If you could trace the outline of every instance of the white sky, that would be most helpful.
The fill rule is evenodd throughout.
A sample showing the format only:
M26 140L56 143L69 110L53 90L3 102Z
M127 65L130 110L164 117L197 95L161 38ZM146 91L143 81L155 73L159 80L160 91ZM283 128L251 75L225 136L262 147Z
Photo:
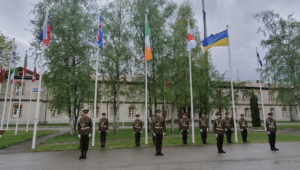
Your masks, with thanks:
M254 81L258 79L258 76L255 70L257 67L255 47L257 47L259 54L263 60L265 52L260 45L260 41L264 38L261 33L257 34L257 28L262 25L252 18L252 14L267 10L274 10L275 13L279 13L281 17L286 19L288 15L293 13L297 21L300 17L300 1L296 0L205 0L205 7L207 19L207 26L208 36L222 31L226 29L226 25L229 25L229 31L230 47L232 62L233 81L237 80L237 69L239 69L239 76L241 81L251 80ZM0 30L3 34L11 39L15 37L18 47L17 51L21 57L21 61L18 66L23 66L23 62L26 50L30 47L29 43L33 38L32 34L25 29L31 30L30 21L35 17L30 12L33 8L33 4L36 4L40 0L0 0ZM228 47L215 47L211 49L212 59L213 63L220 72L229 71ZM203 39L202 0L189 0L188 2L192 4L196 19L197 19L201 34L201 39ZM28 69L33 70L33 60L28 60ZM181 0L172 0L178 4L187 1ZM106 2L110 0L102 0Z

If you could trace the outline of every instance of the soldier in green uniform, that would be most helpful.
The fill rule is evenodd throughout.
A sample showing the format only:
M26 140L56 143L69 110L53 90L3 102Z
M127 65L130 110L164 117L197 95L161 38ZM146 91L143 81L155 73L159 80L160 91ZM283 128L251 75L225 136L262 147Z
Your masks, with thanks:
M91 118L87 117L87 113L90 111L86 109L82 111L84 115L83 118L82 117L78 123L78 136L80 139L81 157L80 155L79 159L86 159L86 155L88 150L89 142L90 136L91 138L92 128L92 123Z
M208 128L208 122L207 118L206 118L204 113L202 113L202 115L200 119L199 120L199 128L201 133L201 137L203 144L208 144L206 143Z
M179 129L181 130L182 134L182 136L183 144L187 144L187 134L189 131L189 122L188 117L187 119L185 112L182 116L182 120L181 118L179 124Z
M102 113L102 117L99 122L99 128L98 128L100 135L101 148L105 148L106 137L109 127L109 122L107 118L105 117L106 115L106 113Z
M214 122L214 132L217 139L218 154L219 153L226 153L223 149L223 140L225 133L225 122L221 119L221 115L218 111L215 115L217 116L217 118Z
M244 143L248 143L247 140L247 133L248 129L247 122L244 118L244 114L239 115L241 116L241 119L239 120L239 124L242 136L243 141Z
M140 138L142 133L143 127L143 125L142 120L139 119L140 115L138 113L136 116L136 120L134 120L133 125L133 129L135 136L135 141L136 147L139 146L140 146Z
M165 125L165 121L163 117L161 117L161 110L156 110L156 116L153 121L152 126L152 132L153 134L156 138L155 145L156 143L156 152L155 156L161 155L162 157L163 155L161 151L162 147L162 143L163 137L165 134L166 129Z
M152 120L151 124L151 128L152 135L153 145L156 145L156 138L154 134L153 133L154 129L152 129L152 127L155 127L153 126L152 126L155 116L156 118L156 113L155 113Z
M280 150L275 147L276 138L277 130L276 122L273 118L273 113L268 113L269 118L266 119L266 126L269 139L270 147L272 151L277 151Z
M231 140L231 136L233 135L231 135L233 131L233 123L234 125L233 119L228 117L228 113L225 113L225 119L224 117L225 125L225 129L227 138L227 142L229 143L233 143Z

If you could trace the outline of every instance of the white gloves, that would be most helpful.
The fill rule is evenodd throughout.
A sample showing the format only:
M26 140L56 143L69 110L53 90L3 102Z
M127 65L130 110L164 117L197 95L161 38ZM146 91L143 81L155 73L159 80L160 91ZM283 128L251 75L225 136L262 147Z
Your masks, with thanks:
M101 133L100 130L99 133Z
M247 130L248 132L248 127Z
M183 130L180 131L183 132Z
M165 136L165 133L163 133L163 136Z
M91 134L89 134L89 139L91 136Z
M241 132L243 132L243 129L241 129Z
M150 132L153 133L153 131Z
M268 133L269 136L270 134L270 132L266 132Z
M231 128L231 131L233 131L233 128Z
M225 128L225 131L227 131L227 128Z
M207 133L209 131L208 127L207 129Z
M135 132L134 133L135 135Z
M218 137L218 134L215 134L216 137Z
M202 131L204 130L200 129L201 132L204 132Z
M141 133L142 135L142 130Z
M277 132L276 133L277 135Z
M108 132L108 131L109 130L105 131Z
M81 136L79 133L78 135L79 139Z
M155 136L155 133L153 133L153 136Z
M186 131L189 132L189 130Z

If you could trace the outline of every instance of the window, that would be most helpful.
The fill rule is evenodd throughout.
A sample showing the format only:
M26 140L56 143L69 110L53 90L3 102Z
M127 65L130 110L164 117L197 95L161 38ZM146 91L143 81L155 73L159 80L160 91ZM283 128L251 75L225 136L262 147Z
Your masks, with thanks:
M262 109L259 109L259 114L261 119L263 117L262 113Z
M117 108L115 113L114 108L112 105L111 109L111 113L110 111L111 115L112 119L117 111Z
M96 108L96 118L100 117L99 116L100 107L98 105Z
M129 109L129 117L132 118L135 116L135 107L134 106L130 106Z
M21 83L17 83L16 86L16 95L23 95L23 90L22 87L21 89L22 85ZM24 88L24 83L23 86Z
M262 100L261 99L260 92L258 92L257 95L258 101Z
M52 118L58 118L59 117L58 112L58 110L54 108L52 110Z
M231 107L231 113L233 116L233 109ZM237 113L237 109L235 108L236 117L238 114Z
M273 99L272 96L273 98L272 94L269 94L269 101L273 101Z
M248 98L246 93L245 92L243 97L244 101L248 101Z
M283 117L287 118L285 117L287 117L286 109L283 109L282 112Z
M16 118L17 118L18 107L17 103L15 106L14 104L13 117ZM21 117L22 105L20 106L19 119Z
M250 112L249 108L246 108L245 111L245 117L250 117Z
M275 111L273 107L272 109L271 107L270 112L273 113L273 117L276 117L275 112L274 114Z

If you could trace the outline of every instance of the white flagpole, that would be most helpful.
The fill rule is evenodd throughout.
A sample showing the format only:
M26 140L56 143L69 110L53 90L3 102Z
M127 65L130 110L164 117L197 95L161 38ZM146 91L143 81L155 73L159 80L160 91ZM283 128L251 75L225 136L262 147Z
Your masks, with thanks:
M264 124L265 130L267 130L266 127L266 120L264 111L264 107L263 98L261 84L261 79L260 74L258 57L256 56L257 60L258 71L259 77L260 86L260 90L262 105L262 112L264 120ZM257 51L257 46L256 49L256 55L258 54Z
M194 120L193 105L193 96L192 92L193 94L192 89L192 78L191 63L191 59L190 50L189 53L189 61L190 77L190 85L191 101L191 113L192 129L192 143L195 143L195 139L194 126ZM188 30L189 28L189 21L188 23Z
M229 34L228 25L227 25L228 41L228 45L229 59L230 73L231 87L232 99L232 103L234 119L235 135L235 142L238 142L237 133L236 119L235 106L234 96L233 89L232 73L231 62L230 47L229 38Z
M14 78L13 76L13 80L11 88L10 100L9 105L9 111L7 115L8 116L7 119L7 125L6 130L8 130L9 122L10 115L11 109L12 95L13 90L14 86Z
M30 100L28 113L27 118L27 123L26 132L28 132L29 121L29 117L31 108L31 101L32 97L33 85L33 81L32 83L30 91L31 90L30 96Z
M3 129L4 117L6 107L7 97L9 84L11 71L10 72L11 68L11 59L10 61L9 68L8 72L9 72L7 80L6 92L5 97L3 110L1 122L1 131ZM13 40L13 45L14 43L14 38ZM1 134L0 137L1 139Z
M18 125L20 110L21 100L23 93L23 89L24 75L24 68L23 66L23 71L21 72L23 72L22 76L21 89L21 93L22 91L21 95L19 90L19 94L20 96L19 99L19 103L17 113L17 119L15 131L15 135L17 135ZM26 52L26 57L27 55L27 50Z
M145 61L145 124L144 122L145 126L145 144L148 144L148 123L147 125L148 121L148 117L147 113L148 115L147 106L148 108L147 99L147 61ZM147 14L145 14L145 29L146 31L147 21Z
M32 148L30 149L35 149L36 138L37 126L38 117L39 109L40 98L41 86L42 77L43 69L44 52L45 47L43 43L42 44L42 56L41 65L39 79L38 93L37 102L35 117L34 122L34 129L32 143Z
M97 53L96 66L95 81L95 89L94 104L94 115L93 124L93 128L92 143L92 147L96 146L95 145L95 128L96 114L97 108L96 110L97 98L97 82L98 78L97 80L98 76L97 74L98 72L98 65L99 51L99 47L97 44Z

